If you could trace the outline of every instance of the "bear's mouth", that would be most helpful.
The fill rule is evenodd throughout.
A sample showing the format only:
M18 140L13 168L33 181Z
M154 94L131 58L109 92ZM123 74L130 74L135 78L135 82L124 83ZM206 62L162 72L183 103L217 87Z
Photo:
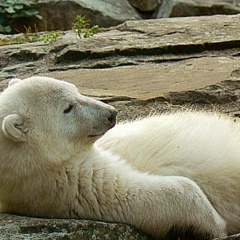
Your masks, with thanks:
M115 126L116 122L114 122L111 124L102 132L94 134L90 134L86 136L89 138L98 138L102 136L109 130Z
M89 138L99 138L104 135L107 131L103 131L105 132L101 132L94 134L90 134L86 136Z
M105 134L103 133L94 135L89 135L86 137L92 138L99 137Z

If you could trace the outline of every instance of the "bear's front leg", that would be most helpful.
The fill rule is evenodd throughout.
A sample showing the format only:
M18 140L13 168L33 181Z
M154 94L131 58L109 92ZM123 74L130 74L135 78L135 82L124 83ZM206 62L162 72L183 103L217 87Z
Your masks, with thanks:
M119 222L131 224L155 237L163 237L174 227L181 229L193 228L197 233L204 234L210 238L226 236L225 231L225 222L212 206L205 195L197 185L189 179L184 177L170 176L155 176L138 172L123 163L112 162L97 164L88 167L89 172L82 166L86 170L81 172L78 187L79 191L77 205L74 211L77 217L112 222Z
M174 227L184 230L191 227L200 233L213 238L226 236L225 231L225 222L210 203L205 195L196 183L185 177L171 176L156 176L136 171L122 160L108 152L103 151L96 147L88 153L88 158L78 166L78 177L76 198L71 203L73 215L71 217L98 220L109 222L118 222L131 224L155 237L163 237Z
M134 209L139 209L132 216L137 216L134 220L133 224L146 232L151 234L155 237L162 237L165 235L174 227L178 229L185 230L191 228L197 233L210 239L218 237L222 237L226 236L226 223L213 207L196 183L185 177L170 176L164 177L151 176L147 175L145 181L140 181L135 188L136 193L132 193L132 198L130 201L134 205Z

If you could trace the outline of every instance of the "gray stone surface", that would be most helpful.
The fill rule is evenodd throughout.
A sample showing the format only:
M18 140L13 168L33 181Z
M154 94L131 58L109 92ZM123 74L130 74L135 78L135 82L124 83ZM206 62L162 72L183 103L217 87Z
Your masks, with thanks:
M208 1L202 0L178 0L174 3L170 17L174 17L195 16L210 15L217 14L235 14L240 12L240 1L232 1L212 0Z
M102 240L106 239L111 240L115 239L122 240L130 239L133 240L150 240L151 238L130 226L122 224L107 223L101 222L81 220L53 219L30 218L17 216L6 214L0 214L0 240L44 240L42 239L50 240L58 240L62 239L73 240L87 240L91 239L98 240Z
M219 14L235 14L240 13L240 1L238 0L207 0L209 1L203 0L163 0L161 5L156 11L153 16L157 18L178 17L195 16L199 16Z

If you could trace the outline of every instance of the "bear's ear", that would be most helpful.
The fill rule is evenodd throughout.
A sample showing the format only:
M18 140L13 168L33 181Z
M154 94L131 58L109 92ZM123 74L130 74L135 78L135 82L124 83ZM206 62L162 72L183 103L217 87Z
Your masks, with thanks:
M21 142L26 141L26 135L28 131L28 129L21 117L17 114L11 114L7 116L6 116L3 121L2 124L2 129L5 136L11 140Z
M19 81L23 81L22 80L18 78L14 78L10 80L8 84L8 88L9 87L15 84L16 83L21 82Z

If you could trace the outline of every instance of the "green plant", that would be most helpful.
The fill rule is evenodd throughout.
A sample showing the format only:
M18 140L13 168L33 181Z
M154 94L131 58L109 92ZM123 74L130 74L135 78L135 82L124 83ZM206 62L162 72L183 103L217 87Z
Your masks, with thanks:
M58 37L60 36L60 32L52 32L44 36L44 42L47 43L51 43L56 42Z
M34 42L42 40L42 38L38 31L38 29L36 25L34 26L34 30L33 32L31 26L27 27L23 27L25 28L25 31L24 36L27 42Z
M14 30L15 23L17 19L22 18L37 17L38 19L42 19L42 17L40 16L38 11L32 8L31 9L31 4L38 2L38 0L5 0L4 2L0 2L0 32L7 33L13 32L15 29Z
M77 33L80 38L86 38L92 36L98 32L99 32L99 26L97 25L92 26L94 27L89 28L90 24L88 20L84 19L87 17L85 16L83 16L77 15L73 23L73 30Z
M12 35L7 35L3 38L0 39L0 46L4 45L19 44L26 43L30 43L39 41L43 41L46 43L51 43L55 42L60 35L64 35L63 34L61 31L57 32L38 32L38 30L36 26L35 27L33 32L31 27L25 27L25 33L23 33ZM1 56L0 58L0 67L1 65Z
M83 37L90 37L99 32L99 26L98 25L94 25L94 26L90 28L85 30L85 36Z

